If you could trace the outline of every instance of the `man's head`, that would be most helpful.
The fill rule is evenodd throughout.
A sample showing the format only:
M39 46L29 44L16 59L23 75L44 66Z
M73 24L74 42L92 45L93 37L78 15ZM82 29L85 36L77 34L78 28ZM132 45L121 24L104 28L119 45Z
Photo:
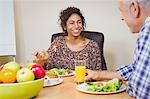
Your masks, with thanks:
M121 13L121 19L125 21L132 32L135 33L139 32L143 25L145 20L149 15L150 17L150 0L118 0L119 5L119 9Z

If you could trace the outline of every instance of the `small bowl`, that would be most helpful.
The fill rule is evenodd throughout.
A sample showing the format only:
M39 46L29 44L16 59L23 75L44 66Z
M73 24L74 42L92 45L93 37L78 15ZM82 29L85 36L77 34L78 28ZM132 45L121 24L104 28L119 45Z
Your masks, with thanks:
M32 98L37 96L40 91L43 87L44 83L44 78L43 78L41 79L40 79L32 81L24 82L16 83L4 84L0 84L0 99L27 99Z

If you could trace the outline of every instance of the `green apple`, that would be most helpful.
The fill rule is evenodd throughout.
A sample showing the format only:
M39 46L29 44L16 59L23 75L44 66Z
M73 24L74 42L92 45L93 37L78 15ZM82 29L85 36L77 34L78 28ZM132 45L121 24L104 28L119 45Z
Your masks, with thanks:
M18 69L17 76L17 82L22 82L31 81L35 79L34 73L32 72L33 71L28 68L24 68L26 67L22 68L19 70Z
M5 69L9 69L15 72L17 72L20 68L20 66L15 62L9 62L5 64L3 68Z

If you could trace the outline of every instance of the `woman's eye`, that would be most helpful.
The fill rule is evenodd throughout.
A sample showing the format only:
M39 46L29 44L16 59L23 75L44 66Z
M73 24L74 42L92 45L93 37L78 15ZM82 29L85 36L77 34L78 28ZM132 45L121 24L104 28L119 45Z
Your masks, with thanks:
M70 24L74 24L74 22L72 21L67 22Z
M72 21L70 24L74 24Z
M83 22L80 21L77 23L81 24Z

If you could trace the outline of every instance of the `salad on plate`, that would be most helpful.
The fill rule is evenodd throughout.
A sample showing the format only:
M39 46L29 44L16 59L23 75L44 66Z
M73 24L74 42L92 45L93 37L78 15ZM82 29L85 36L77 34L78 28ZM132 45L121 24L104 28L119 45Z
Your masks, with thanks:
M73 70L69 69L62 69L52 68L54 69L50 69L50 70L46 72L46 74L50 74L57 75L61 77L62 76L71 76L75 74Z
M120 92L125 91L126 87L123 83L121 83L123 82L118 79L116 78L108 81L96 82L86 82L79 85L78 84L76 88L78 88L76 89L82 92L94 94L107 94L116 93Z

